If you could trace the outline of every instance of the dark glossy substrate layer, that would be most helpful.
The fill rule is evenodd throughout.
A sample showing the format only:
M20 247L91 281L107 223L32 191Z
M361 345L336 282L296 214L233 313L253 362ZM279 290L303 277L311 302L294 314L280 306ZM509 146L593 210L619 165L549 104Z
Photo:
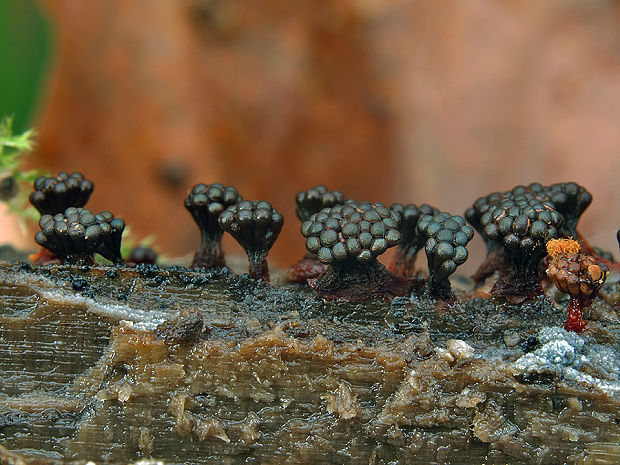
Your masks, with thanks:
M520 377L513 362L541 346L536 336L543 327L561 327L566 302L556 304L546 296L521 305L509 305L497 300L477 298L458 290L455 304L437 304L423 296L349 304L320 302L306 285L270 286L221 271L201 274L184 268L161 269L153 266L73 268L64 266L34 267L7 263L0 265L0 444L30 463L46 464L90 460L100 463L130 463L144 457L162 459L165 463L214 464L267 463L271 464L506 463L613 463L620 454L620 396L611 377L602 385L586 385L586 377L557 376L544 371ZM588 311L589 331L583 336L586 347L617 352L619 332L617 279L611 278ZM0 449L0 463L9 463L8 451ZM601 376L593 366L588 374Z

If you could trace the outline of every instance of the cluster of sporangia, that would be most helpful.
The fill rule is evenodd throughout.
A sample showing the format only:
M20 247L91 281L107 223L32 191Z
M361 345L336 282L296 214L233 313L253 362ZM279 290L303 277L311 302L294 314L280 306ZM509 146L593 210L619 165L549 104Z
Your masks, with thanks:
M591 193L574 183L563 183L545 187L537 183L533 183L528 186L519 186L507 192L490 194L477 200L472 207L465 212L465 217L482 236L487 247L487 258L474 276L475 282L481 282L496 272L500 275L492 291L496 295L511 297L530 297L542 293L539 266L546 253L545 244L552 239L577 237L576 225L581 215L592 201Z
M594 257L583 253L580 245L577 241L570 239L551 239L546 246L549 258L549 263L546 273L559 290L570 295L567 320L563 328L580 333L587 328L586 322L582 319L582 309L590 305L592 301L605 281L608 274L608 267L603 263L598 263Z
M225 266L224 255L221 247L222 233L227 232L233 236L246 252L249 262L249 276L254 279L261 279L268 283L270 279L268 265L266 259L269 251L275 242L283 226L284 218L268 201L244 201L233 186L224 187L221 183L209 184L197 184L191 191L185 201L185 206L192 216L200 229L202 238L201 243L192 263L193 268L217 269Z
M50 178L42 176L34 181L34 191L28 199L41 215L39 223L41 230L36 233L35 238L37 243L48 250L59 260L76 264L88 264L94 262L94 254L98 253L114 263L119 263L123 261L120 248L122 235L125 225L123 220L106 211L96 214L84 208L94 190L94 184L80 173L71 173L62 172L55 177Z
M448 279L468 257L467 245L477 229L486 243L489 254L473 278L479 284L497 272L498 278L491 293L517 301L542 293L541 279L547 254L547 275L561 291L570 294L569 317L565 327L579 332L585 328L580 312L596 295L607 275L607 269L600 258L584 254L580 249L553 246L553 240L577 237L576 226L581 215L593 199L588 191L574 183L555 184L547 187L535 183L479 198L465 213L465 218L473 227L468 226L464 218L440 211L430 205L394 204L389 208L382 204L347 199L341 191L330 191L323 185L298 193L296 203L307 253L285 276L289 282L307 282L324 299L359 300L382 296L409 295L418 282L414 265L417 253L424 248L429 269L428 290L431 296L446 299L454 298ZM244 201L235 188L217 183L195 185L184 202L201 231L201 242L192 262L192 268L215 269L226 267L221 241L224 232L230 233L245 250L249 261L249 277L269 282L267 255L283 227L284 217L267 201ZM96 215L83 208L95 186L78 173L61 173L54 178L41 177L34 183L35 191L29 199L42 215L36 241L60 259L73 263L90 263L95 252L116 263L121 263L120 243L124 222L107 211ZM387 269L376 259L390 247L397 247L394 259Z

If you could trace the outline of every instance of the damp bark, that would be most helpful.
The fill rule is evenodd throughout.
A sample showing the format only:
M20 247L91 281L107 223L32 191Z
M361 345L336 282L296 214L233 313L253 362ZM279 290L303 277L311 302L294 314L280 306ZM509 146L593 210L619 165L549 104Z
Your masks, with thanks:
M586 314L589 331L580 337L561 330L566 303L547 295L519 305L475 297L465 289L456 289L456 302L442 305L423 296L349 304L321 302L307 285L268 285L222 271L202 273L182 268L33 266L4 262L0 266L0 463L67 463L91 460L97 463L130 463L148 457L168 463L373 464L404 463L614 463L620 455L619 304L617 277L612 276Z

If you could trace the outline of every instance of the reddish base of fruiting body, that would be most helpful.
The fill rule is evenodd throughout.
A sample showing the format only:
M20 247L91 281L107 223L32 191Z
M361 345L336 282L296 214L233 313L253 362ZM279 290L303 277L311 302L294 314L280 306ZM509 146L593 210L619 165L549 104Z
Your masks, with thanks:
M37 254L33 254L29 256L30 260L36 265L56 264L60 263L60 259L47 249L42 246Z
M393 262L389 265L388 270L395 275L410 278L415 276L415 264L417 253L408 252L404 249L397 249L395 258Z
M264 258L256 261L250 260L249 265L249 274L250 278L257 280L261 280L266 283L270 283L270 276L268 264L266 258Z
M42 247L38 254L34 254L29 257L35 265L40 265L59 264L61 263L79 266L86 265L92 265L96 263L92 254L84 253L79 253L73 254L60 258L56 256L49 250Z
M541 283L541 277L539 272L535 270L521 273L510 270L501 274L491 290L491 294L497 297L502 297L512 303L519 303L525 300L532 299L545 293Z
M472 277L472 278L477 285L484 282L489 277L493 275L497 271L503 269L505 262L505 254L502 248L495 248L489 250L485 259Z
M203 240L199 248L194 257L191 268L220 269L225 267L226 265L224 258L224 254L220 242Z
M577 333L581 333L587 329L587 323L583 320L582 315L582 309L586 306L583 301L577 298L571 297L569 303L567 311L567 319L564 325L564 329L568 331L572 331Z
M451 302L455 300L455 296L451 288L450 280L446 279L442 281L436 281L431 278L429 280L428 291L430 296L436 299L439 299Z
M308 253L300 260L289 269L286 275L285 280L290 283L305 283L309 280L317 277L324 272L327 267L328 266L319 261L316 255Z
M416 281L412 279L393 275L382 265L376 261L369 263L361 264L354 260L350 260L343 264L332 264L322 274L316 278L308 280L309 285L318 292L319 296L324 300L332 300L352 302L372 299L379 297L391 298L410 294Z

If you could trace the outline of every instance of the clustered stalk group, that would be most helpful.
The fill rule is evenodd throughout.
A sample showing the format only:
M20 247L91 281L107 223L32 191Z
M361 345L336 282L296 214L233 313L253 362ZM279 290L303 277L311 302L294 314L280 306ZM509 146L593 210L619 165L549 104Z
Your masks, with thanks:
M323 300L355 301L374 298L410 295L424 280L429 297L451 301L456 299L448 278L468 259L467 246L476 230L485 242L488 255L473 277L477 287L494 278L491 294L514 303L543 294L542 279L547 278L570 297L566 330L581 332L587 328L580 311L595 298L607 275L608 267L603 259L575 240L579 218L592 201L592 196L586 189L574 183L560 183L549 186L533 183L481 197L461 216L443 212L427 204L420 205L395 203L388 207L381 203L354 200L321 184L296 195L297 213L307 252L284 276L284 282L309 284ZM38 255L38 263L58 261L74 264L92 264L96 253L117 265L125 262L121 254L121 240L126 222L107 211L96 214L85 208L95 185L80 173L63 172L54 177L39 177L29 200L42 215L35 239L46 251ZM227 267L221 239L227 232L241 245L248 257L250 278L270 283L267 256L283 227L284 217L267 201L245 200L233 186L199 183L192 188L184 203L200 230L201 241L190 266L196 270L215 270ZM155 263L156 255L152 250L142 247L135 249L127 263ZM423 248L427 258L428 277L424 279L415 268L417 253ZM377 258L392 247L397 247L393 259L387 269ZM549 266L543 275L543 261Z

